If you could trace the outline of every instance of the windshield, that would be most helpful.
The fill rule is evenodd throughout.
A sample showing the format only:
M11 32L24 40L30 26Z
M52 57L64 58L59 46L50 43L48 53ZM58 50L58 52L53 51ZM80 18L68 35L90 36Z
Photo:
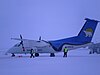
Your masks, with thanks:
M20 46L19 42L18 44L15 44L14 47L19 47Z

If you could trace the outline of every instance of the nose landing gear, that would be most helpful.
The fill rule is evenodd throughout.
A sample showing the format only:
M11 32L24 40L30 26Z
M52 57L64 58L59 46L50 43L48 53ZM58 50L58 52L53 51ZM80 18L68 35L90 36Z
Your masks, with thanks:
M15 57L15 55L16 54L12 53L12 57Z

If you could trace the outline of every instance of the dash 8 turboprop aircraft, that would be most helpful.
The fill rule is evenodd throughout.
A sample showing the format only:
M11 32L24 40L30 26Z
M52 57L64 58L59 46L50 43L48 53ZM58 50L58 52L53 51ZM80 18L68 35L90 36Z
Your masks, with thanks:
M54 53L58 52L62 52L63 50L63 48L67 47L69 51L70 50L71 50L79 48L83 48L89 46L91 43L91 41L93 37L96 27L99 21L87 18L85 19L86 21L84 25L78 35L73 37L61 39L59 40L49 41L41 40L41 36L38 41L34 40L23 39L21 35L20 34L20 38L12 38L13 40L17 40L22 41L16 44L11 48L7 51L7 53L11 53L13 57L14 56L16 55L14 54L29 54L31 50L34 50L35 56L39 56L39 53L50 53L50 56L53 57L56 55Z

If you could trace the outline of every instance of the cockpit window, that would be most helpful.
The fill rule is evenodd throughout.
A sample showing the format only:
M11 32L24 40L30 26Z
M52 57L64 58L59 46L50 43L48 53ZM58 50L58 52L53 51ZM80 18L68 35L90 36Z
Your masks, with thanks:
M14 47L19 47L21 45L19 44L15 44Z

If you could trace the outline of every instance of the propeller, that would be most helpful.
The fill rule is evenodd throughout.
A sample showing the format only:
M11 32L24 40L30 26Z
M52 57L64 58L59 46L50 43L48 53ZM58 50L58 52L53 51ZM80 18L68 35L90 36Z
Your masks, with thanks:
M47 41L43 40L41 36L39 38L39 43L41 40L47 43L50 43Z
M42 40L40 35L39 40L40 42Z
M25 50L22 39L22 35L20 33L20 37L21 41L20 44L22 47L23 51L25 51Z

